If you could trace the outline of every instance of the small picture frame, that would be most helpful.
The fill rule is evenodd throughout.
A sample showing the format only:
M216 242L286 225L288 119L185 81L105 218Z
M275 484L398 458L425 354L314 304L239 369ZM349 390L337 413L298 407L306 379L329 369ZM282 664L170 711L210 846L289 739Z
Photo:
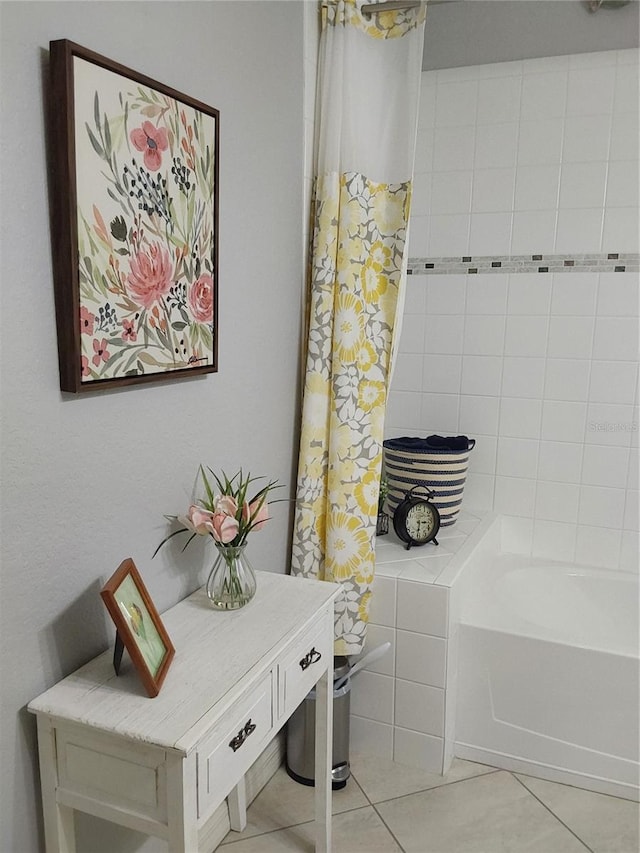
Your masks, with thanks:
M114 665L118 673L123 647L127 650L149 696L157 696L176 652L154 604L132 559L127 557L121 564L102 589L100 594L117 629L116 646L114 656Z

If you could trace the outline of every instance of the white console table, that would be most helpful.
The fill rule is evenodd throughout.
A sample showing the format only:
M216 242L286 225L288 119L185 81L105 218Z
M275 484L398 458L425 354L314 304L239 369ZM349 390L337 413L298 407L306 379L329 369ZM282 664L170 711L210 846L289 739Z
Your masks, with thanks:
M341 590L338 585L259 571L256 597L241 610L225 612L213 610L202 588L161 616L177 652L158 697L149 699L132 665L123 663L120 677L114 674L111 651L105 652L31 702L28 709L37 715L39 752L46 845L47 853L74 853L74 809L167 840L171 853L210 853L202 848L210 819L227 796L232 828L240 830L246 825L244 774L312 688L316 685L316 851L331 850L331 798L334 602Z

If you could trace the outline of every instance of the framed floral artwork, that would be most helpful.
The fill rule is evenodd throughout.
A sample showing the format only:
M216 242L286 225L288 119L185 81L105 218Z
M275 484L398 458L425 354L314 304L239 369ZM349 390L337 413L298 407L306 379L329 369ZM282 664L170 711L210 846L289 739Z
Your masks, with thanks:
M68 40L50 42L51 93L52 237L61 390L75 392L209 373L217 370L219 111Z
M158 694L174 656L175 650L160 617L132 559L126 558L102 589L100 594L117 630L114 658L115 669L119 675L123 649L127 650L148 694L152 698Z

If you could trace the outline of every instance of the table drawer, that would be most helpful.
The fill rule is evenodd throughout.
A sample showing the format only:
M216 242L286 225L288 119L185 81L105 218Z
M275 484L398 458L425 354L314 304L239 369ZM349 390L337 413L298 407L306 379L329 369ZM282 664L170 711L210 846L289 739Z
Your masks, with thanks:
M288 718L316 683L324 669L328 666L331 672L333 671L333 627L332 614L326 614L323 619L315 623L304 636L294 643L291 651L287 651L280 667L279 682L280 680L279 715Z
M198 819L206 818L224 799L260 754L272 732L274 720L273 707L273 684L272 673L270 672L253 690L227 713L198 747L197 764L198 786Z

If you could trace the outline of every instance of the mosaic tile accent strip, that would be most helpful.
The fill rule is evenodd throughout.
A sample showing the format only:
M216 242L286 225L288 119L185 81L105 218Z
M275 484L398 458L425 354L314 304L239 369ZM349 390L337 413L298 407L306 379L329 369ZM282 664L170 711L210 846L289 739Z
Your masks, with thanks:
M410 258L408 262L408 275L447 274L526 273L595 272L640 272L640 253L602 253L595 254L549 255L539 254L504 256L459 256L435 258Z

